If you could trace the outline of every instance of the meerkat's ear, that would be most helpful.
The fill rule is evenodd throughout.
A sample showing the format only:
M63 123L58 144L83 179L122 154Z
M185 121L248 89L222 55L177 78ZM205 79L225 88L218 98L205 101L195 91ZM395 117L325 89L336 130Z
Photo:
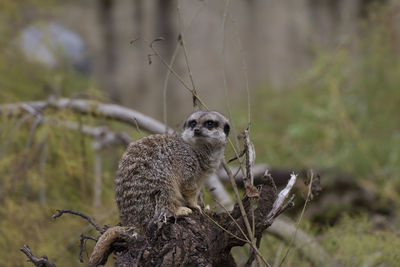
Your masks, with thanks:
M227 137L229 135L230 131L230 126L227 122L224 126L224 132L226 135Z

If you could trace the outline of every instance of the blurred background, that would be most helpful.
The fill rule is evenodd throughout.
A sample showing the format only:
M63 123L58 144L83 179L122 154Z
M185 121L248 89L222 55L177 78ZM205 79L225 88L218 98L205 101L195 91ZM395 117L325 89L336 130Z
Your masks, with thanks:
M238 0L234 1L166 0L88 0L84 1L34 0L15 1L0 0L0 105L64 97L93 99L103 102L119 104L141 112L178 129L186 115L193 110L192 96L168 70L162 61L166 61L187 84L191 84L183 47L184 41L194 83L202 101L210 108L228 115L239 133L251 123L251 136L257 152L257 162L288 172L313 169L321 175L322 192L308 204L299 227L315 238L328 253L344 266L376 266L396 266L400 260L400 227L399 215L400 193L400 2L395 0ZM80 218L63 217L54 221L50 218L56 209L72 208L94 216L100 224L114 224L118 222L113 190L113 177L124 146L114 146L98 149L90 136L61 126L59 122L68 122L127 133L134 139L147 134L121 123L68 111L45 110L39 123L36 115L10 116L0 112L0 257L7 266L29 266L19 248L27 242L38 255L47 254L52 261L60 266L76 266L80 232L93 233ZM265 235L262 253L273 262L286 244L277 238ZM296 205L288 215L298 222L308 188L298 181ZM294 248L282 266L309 266L313 264ZM148 45L159 36L164 40L152 43L160 57ZM233 155L232 149L227 150L227 159Z

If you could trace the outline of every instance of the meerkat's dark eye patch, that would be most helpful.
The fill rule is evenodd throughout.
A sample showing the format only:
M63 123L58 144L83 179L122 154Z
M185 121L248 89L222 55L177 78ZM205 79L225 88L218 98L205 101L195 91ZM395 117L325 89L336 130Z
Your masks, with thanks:
M224 132L226 135L227 136L228 136L230 132L230 128L229 124L225 124L224 127Z
M205 127L210 130L214 128L217 128L218 126L218 122L216 121L211 120L207 120L204 124L204 128Z
M190 122L189 120L188 126L192 128L194 128L197 124L196 120L191 120Z

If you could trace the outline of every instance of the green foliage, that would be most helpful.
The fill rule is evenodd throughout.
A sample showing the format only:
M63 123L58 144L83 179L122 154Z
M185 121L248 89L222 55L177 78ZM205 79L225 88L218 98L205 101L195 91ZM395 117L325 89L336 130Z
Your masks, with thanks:
M332 255L340 262L342 266L360 266L367 263L372 264L369 266L376 266L384 263L385 266L397 266L400 261L400 256L397 249L400 245L400 240L397 234L393 234L394 229L389 229L392 231L377 229L366 216L352 218L345 215L339 224L327 230L321 243L325 246L328 252Z
M372 190L378 191L400 204L396 189L400 189L400 132L398 114L400 114L400 64L398 48L393 32L389 35L385 26L378 18L387 16L388 11L382 14L374 15L372 21L365 25L362 32L365 37L360 40L356 39L340 45L333 51L318 51L317 59L310 70L305 73L297 83L281 90L271 87L261 87L254 96L253 106L258 110L253 113L252 136L257 149L258 159L274 166L290 165L290 166L322 168L336 168L350 172L360 179L360 183Z
M101 207L94 212L93 199L94 172L93 168L94 152L92 148L92 138L60 126L60 122L69 121L91 125L105 125L105 121L86 116L80 116L67 112L49 110L44 113L45 121L35 126L35 116L28 115L17 118L0 116L0 257L7 266L33 266L19 250L25 244L29 244L35 255L48 255L50 259L59 266L70 266L79 264L78 255L79 234L98 235L87 226L87 222L77 217L65 215L55 221L51 219L51 215L56 213L56 209L74 209L95 217L98 224L115 223L119 220L114 201L113 180L117 162L124 148L107 149L102 152L103 166L102 174L103 186ZM0 104L47 99L50 94L63 97L67 97L79 93L94 95L105 98L94 89L93 82L77 73L70 66L64 66L54 69L48 69L38 64L27 61L16 45L18 33L27 23L24 10L43 14L48 8L52 8L55 1L44 1L29 0L25 1L1 1L0 6L0 83ZM117 123L113 123L114 130L123 129L134 136L138 136L134 128L129 130ZM88 240L88 248L92 247L92 242Z
M261 87L253 93L252 102L253 111L251 134L257 153L257 161L275 166L339 170L351 173L355 180L348 183L357 184L379 198L379 202L372 205L387 207L398 219L400 203L399 191L400 187L400 126L399 122L400 106L400 74L399 31L395 29L396 8L377 8L361 26L359 38L354 38L338 45L333 51L319 48L316 52L316 60L308 71L302 74L297 81L283 88L278 89L272 86ZM400 243L399 238L392 229L381 231L374 228L368 217L344 218L340 224L319 233L329 253L346 266L360 266L362 262L370 261L375 254L380 263L384 262L389 266L398 266L399 258L396 249ZM280 245L279 241L269 238L267 246L261 247L262 251L272 262ZM323 216L327 217L355 210L340 204L331 203L330 208ZM302 260L294 248L283 266L297 266ZM245 129L247 122L247 115L244 108L234 116L239 119L238 124ZM327 184L335 184L334 177L322 176L322 189Z

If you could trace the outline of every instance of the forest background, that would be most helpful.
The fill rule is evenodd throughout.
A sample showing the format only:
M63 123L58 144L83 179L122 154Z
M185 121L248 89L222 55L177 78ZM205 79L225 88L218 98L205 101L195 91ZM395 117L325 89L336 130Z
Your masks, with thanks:
M400 163L400 8L398 1L294 0L188 1L94 0L82 1L32 0L16 1L0 0L0 105L63 97L86 98L123 105L148 115L178 130L185 114L192 112L192 98L172 75L166 83L167 69L146 44L161 36L164 40L153 44L167 62L176 57L173 67L189 84L189 77L179 36L183 27L193 77L199 94L207 106L228 114L238 133L247 127L250 115L252 139L256 149L258 163L266 163L269 167L295 171L312 169L321 174L322 192L308 203L303 218L299 219L307 188L298 181L296 205L288 215L302 230L315 237L319 244L332 258L346 266L359 266L365 263L395 266L400 260L399 249ZM50 219L57 209L74 209L90 214L100 223L114 224L118 222L118 214L114 200L113 181L118 161L124 148L117 146L96 149L95 140L63 124L105 126L114 131L125 132L134 139L147 134L143 131L112 121L62 110L49 109L39 116L28 112L21 118L0 113L0 257L7 266L29 266L19 248L27 242L38 255L46 254L59 266L72 266L78 263L79 234L93 231L77 218ZM263 255L273 262L280 259L288 244L267 233L261 246ZM308 266L312 264L295 248L290 251L282 266ZM65 30L76 35L79 45L66 48L52 39ZM44 34L43 44L53 57L43 57L34 42L23 39L33 31ZM238 263L247 251L236 250ZM183 23L179 21L178 4ZM228 149L227 158L233 155L232 151Z

